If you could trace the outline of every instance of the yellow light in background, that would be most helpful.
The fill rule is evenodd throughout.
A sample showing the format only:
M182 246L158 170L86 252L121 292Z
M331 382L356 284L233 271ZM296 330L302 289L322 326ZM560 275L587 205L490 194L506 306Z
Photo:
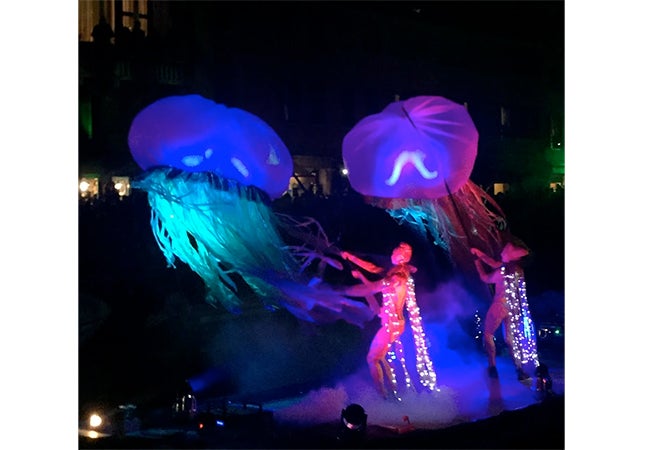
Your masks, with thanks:
M112 176L111 180L113 184L115 189L120 197L129 196L130 194L130 182L129 177L123 176Z
M494 195L496 195L500 193L504 193L505 194L509 189L509 185L506 183L494 183L493 187L494 189Z
M79 192L81 197L84 198L96 197L99 193L99 178L93 177L81 177L79 184Z

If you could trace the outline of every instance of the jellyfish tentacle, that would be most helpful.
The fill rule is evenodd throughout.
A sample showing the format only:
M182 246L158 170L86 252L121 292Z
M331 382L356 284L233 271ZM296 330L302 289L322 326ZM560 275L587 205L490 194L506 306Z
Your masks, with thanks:
M280 218L265 202L256 200L255 192L244 194L254 188L223 182L216 188L211 176L201 173L185 173L169 178L170 168L156 168L148 171L132 184L135 188L147 191L153 219L158 225L153 227L158 245L171 263L177 258L185 263L202 278L207 288L206 301L213 306L222 306L232 312L238 312L242 305L242 281L269 308L283 307L302 320L317 321L342 319L359 326L374 317L365 303L349 299L325 284L314 287L309 284L308 266L318 259L336 267L337 263L331 255L337 254L319 222L312 218ZM282 237L285 233L304 240L300 245L288 245Z

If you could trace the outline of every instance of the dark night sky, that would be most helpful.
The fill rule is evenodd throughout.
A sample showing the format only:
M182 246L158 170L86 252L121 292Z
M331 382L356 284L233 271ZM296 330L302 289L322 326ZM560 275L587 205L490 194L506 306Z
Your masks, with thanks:
M366 51L396 52L426 59L433 47L447 47L465 51L464 45L486 37L521 43L532 43L555 53L560 59L563 55L564 33L564 1L517 1L495 2L490 1L420 2L374 1L351 2L345 1L245 2L178 2L173 4L174 16L184 18L179 25L179 32L200 40L213 41L215 36L223 37L225 50L271 51L279 43L290 48L309 44L314 53L333 51L343 53L356 51L350 46L357 40L367 42ZM372 48L372 41L376 41L377 48ZM457 38L462 34L464 42Z

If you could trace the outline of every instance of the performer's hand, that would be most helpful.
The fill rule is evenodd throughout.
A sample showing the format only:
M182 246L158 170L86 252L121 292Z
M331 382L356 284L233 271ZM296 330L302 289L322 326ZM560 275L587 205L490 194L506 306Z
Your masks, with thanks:
M471 248L470 251L474 256L480 256L482 252L478 249L476 248Z
M360 272L356 270L352 270L351 273L352 276L357 279L361 279L361 275L362 276Z
M340 253L340 257L345 260L349 259L350 254L349 253L345 251L341 251Z

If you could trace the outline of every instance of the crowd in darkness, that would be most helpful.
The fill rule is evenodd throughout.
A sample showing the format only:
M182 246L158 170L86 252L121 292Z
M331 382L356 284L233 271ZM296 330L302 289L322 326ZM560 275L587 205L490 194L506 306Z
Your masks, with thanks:
M137 18L134 22L133 29L130 29L121 23L114 32L104 15L102 15L98 24L95 25L92 32L92 41L95 48L97 50L105 56L110 50L114 42L115 55L119 57L133 57L143 54L145 49L145 45L147 41L145 33L141 27L141 23Z

